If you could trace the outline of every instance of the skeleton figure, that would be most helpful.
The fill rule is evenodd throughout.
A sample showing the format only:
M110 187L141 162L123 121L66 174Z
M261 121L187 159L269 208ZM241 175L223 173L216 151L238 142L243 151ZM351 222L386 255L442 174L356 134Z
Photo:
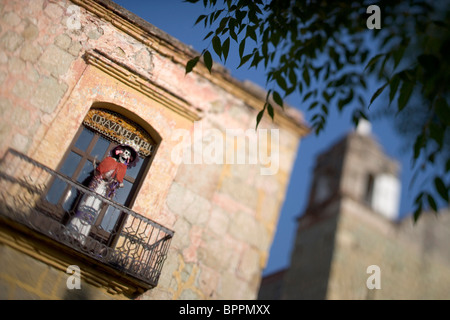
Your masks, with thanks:
M135 165L139 158L136 151L131 147L127 145L120 145L111 150L110 156L106 157L99 165L94 168L94 175L88 187L92 191L105 197L112 200L118 189L124 186L123 181L127 168ZM75 216L71 219L67 227L70 232L71 236L79 240L84 245L87 237L100 212L104 205L104 203L101 199L90 195L85 194L81 200L77 208Z

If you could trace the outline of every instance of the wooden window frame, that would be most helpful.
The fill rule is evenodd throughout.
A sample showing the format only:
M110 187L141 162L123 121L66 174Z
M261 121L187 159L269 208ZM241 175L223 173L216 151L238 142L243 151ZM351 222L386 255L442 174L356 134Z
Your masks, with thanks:
M120 144L100 132L82 123L67 149L56 171L61 172L63 166L72 152L81 157L76 168L69 179L76 181L87 161L100 163L105 157L109 156L111 149ZM140 161L143 161L135 178L126 174L123 180L132 184L124 202L122 205L128 208L132 207L150 167L159 144L153 139L154 144L151 154L145 157L140 156ZM101 241L109 246L114 246L117 241L117 236L124 226L126 214L121 213L115 222L113 227L109 232L100 227L109 207L110 206L106 206L101 209L91 230L90 236ZM70 210L65 210L62 206L71 187L68 184L56 204L51 204L46 200L40 202L40 206L43 208L55 218L63 223L67 223L70 217L67 213L77 206L79 198L77 198ZM110 142L107 148L101 159L96 159L91 153L101 137ZM90 130L94 135L84 151L75 146L84 130ZM51 180L45 193L47 195L53 183L54 179ZM136 126L144 130L137 123ZM85 188L89 187L85 184ZM129 119L122 115L120 116ZM113 197L112 201L115 201Z

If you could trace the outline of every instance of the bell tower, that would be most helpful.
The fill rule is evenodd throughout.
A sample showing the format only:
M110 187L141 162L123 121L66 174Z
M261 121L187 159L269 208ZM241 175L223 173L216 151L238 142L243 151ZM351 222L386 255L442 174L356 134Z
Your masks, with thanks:
M371 133L370 122L362 120L355 131L350 133L317 157L309 201L304 215L322 216L334 208L333 204L344 198L349 198L364 205L374 214L379 214L390 220L397 221L400 195L399 166L397 162L386 155Z
M330 294L330 279L335 265L340 262L339 247L341 243L347 243L351 247L355 238L353 232L357 232L357 228L363 228L365 223L374 224L374 220L397 221L400 195L399 166L397 162L386 155L371 133L371 124L366 121L361 121L355 131L351 132L322 153L317 156L307 207L300 218L295 242L291 257L291 264L284 277L282 299L328 299Z

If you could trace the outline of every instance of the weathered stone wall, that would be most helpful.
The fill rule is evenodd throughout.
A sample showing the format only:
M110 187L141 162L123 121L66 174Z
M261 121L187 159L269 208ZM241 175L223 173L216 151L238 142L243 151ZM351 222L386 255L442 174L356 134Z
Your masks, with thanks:
M0 255L2 262L0 265L0 299L5 300L33 300L37 299L44 300L57 300L62 299L73 300L84 299L103 300L124 299L124 295L120 295L112 288L108 289L97 282L87 282L85 277L88 266L79 262L73 258L60 263L61 255L53 252L54 256L49 257L41 256L38 260L35 255L43 255L46 251L26 241L17 241L17 235L12 236L8 230L1 228ZM77 265L81 273L74 276L69 266ZM68 281L71 284L79 285L79 289L70 289L67 285ZM34 254L24 254L23 250L27 251Z
M291 300L304 299L315 299L320 300L325 299L326 295L333 254L337 219L336 214L305 228L301 226L298 231L289 267L282 282L283 284L281 299Z
M423 214L422 218L415 227L409 218L396 226L383 218L364 211L361 205L348 199L343 205L336 234L336 239L327 294L327 299L392 299L397 300L450 299L450 261L446 255L447 249L440 247L446 240L436 239L449 236L450 215L446 212L437 217L432 214ZM365 282L374 272L367 273L367 268L372 265L380 267L380 289L368 289Z
M289 268L280 272L284 277L278 277L271 281L272 274L263 280L259 295L261 299L268 297L275 299L362 300L370 299L387 300L445 300L450 298L450 261L446 245L450 232L450 215L448 211L443 211L437 216L432 213L424 213L418 223L414 225L410 218L398 224L394 224L382 217L378 216L354 200L348 199L343 201L340 213L316 221L307 227L300 226ZM367 281L374 283L369 277L376 275L372 269L368 270L369 265L379 267L379 279L380 289L368 288Z
M353 133L346 138L346 146L347 150L345 156L345 161L341 169L342 173L339 187L342 193L359 201L363 202L367 191L367 180L368 174L377 175L382 173L387 174L391 174L396 177L399 176L399 164L394 160L389 158L384 152L380 144L375 140L373 136Z
M260 125L262 129L276 129L279 136L270 147L274 155L279 150L275 173L261 176L261 171L267 164L202 163L198 164L175 163L172 157L180 142L179 129L194 137L196 125L202 125L201 145L208 146L207 136L212 132L220 132L224 138L227 129L245 130L254 129L256 115L265 99L251 93L255 89L236 82L221 70L208 74L200 64L196 72L185 75L184 63L190 58L190 49L147 24L137 25L122 17L130 15L116 6L108 1L11 0L0 3L0 155L13 148L56 170L88 110L99 103L124 114L144 127L157 132L162 140L132 209L175 231L158 287L143 294L141 299L252 299L256 297L262 270L265 266L301 135L306 132L299 124L299 115L275 122L264 119ZM225 144L225 152L237 151L235 143ZM5 285L12 284L9 277ZM250 139L247 146L255 141Z
M316 166L312 194L319 175L324 173L330 175L330 183L336 187L329 198L315 204L312 196L304 215L299 220L299 225L289 268L284 271L284 277L275 279L279 282L261 287L260 296L266 296L281 283L280 299L394 299L398 300L417 299L450 299L450 252L448 248L448 240L450 236L450 212L444 209L439 215L425 212L414 226L411 216L399 221L393 221L376 212L365 199L367 175L387 172L394 175L398 175L398 164L386 156L372 137L350 134L319 156ZM372 288L366 284L368 280L371 285L379 280L380 288ZM380 272L371 270L374 265Z

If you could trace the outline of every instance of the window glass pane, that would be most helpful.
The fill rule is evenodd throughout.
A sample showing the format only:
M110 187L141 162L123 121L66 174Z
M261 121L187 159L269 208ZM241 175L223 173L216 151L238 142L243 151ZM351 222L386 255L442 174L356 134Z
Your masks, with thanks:
M107 149L110 144L110 141L100 136L94 147L91 153L92 156L96 157L98 161L100 161L104 159L105 153Z
M105 230L105 231L110 232L113 230L118 218L119 218L121 212L117 209L115 207L109 206L101 223L100 227Z
M93 170L93 165L91 161L86 161L77 179L77 181L86 186L88 186L92 176Z
M92 131L85 128L84 128L80 135L75 144L76 147L84 151L86 151L86 150L89 145L89 144L94 136L94 134Z
M76 188L74 187L72 187L67 193L65 196L65 197L64 201L62 205L65 210L68 211L74 209L76 198L77 200L78 193Z
M72 177L73 173L74 173L81 159L81 156L73 152L71 152L65 161L61 169L60 168L60 173L64 174L70 177Z
M53 204L57 204L59 200L62 196L66 187L67 184L61 180L60 179L56 179L53 183L46 196L46 200Z
M135 179L136 179L137 176L139 172L142 167L142 163L143 164L145 159L141 157L140 157L139 161L136 166L135 166L132 168L128 168L126 174L126 175Z
M133 184L125 180L122 182L124 183L124 187L123 188L119 188L116 192L116 194L113 200L123 205L126 201L131 189L132 185Z

